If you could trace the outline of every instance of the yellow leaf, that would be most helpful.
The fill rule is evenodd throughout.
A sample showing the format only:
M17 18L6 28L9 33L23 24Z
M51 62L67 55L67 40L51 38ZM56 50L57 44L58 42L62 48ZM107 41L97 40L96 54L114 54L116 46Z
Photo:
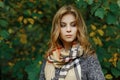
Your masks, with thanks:
M27 19L24 19L23 22L25 24L27 24L28 20L27 22Z
M20 41L22 44L26 44L27 42L27 35L25 34L20 34Z
M112 63L115 68L116 66L116 64L118 60L119 55L117 54L119 53L113 53L113 54L112 58L108 59L110 60L108 61Z
M9 33L13 33L14 32L10 27L8 30Z
M30 18L26 19L30 22L28 23L34 24L34 19Z
M38 11L38 14L42 14L42 11Z
M103 25L103 27L101 28L106 29L107 27L107 25Z
M98 37L93 37L93 41L94 41L96 45L103 46L101 39Z
M34 56L32 59L33 60L35 60Z
M93 40L97 46L98 43L97 38L95 37L93 37Z
M12 46L12 43L10 43L9 46L10 48L14 48Z
M14 58L15 62L20 61L22 59L20 58L15 58L15 60Z
M34 2L34 0L29 0L30 2Z
M103 36L104 34L103 30L101 29L99 29L97 30L100 35Z
M119 39L120 37L120 35L117 35L115 39Z
M103 46L101 39L98 37L97 36L97 41L99 46Z
M23 61L27 59L23 57L22 59Z
M14 65L14 63L10 62L8 62L8 65L11 67L15 66Z
M108 74L104 77L107 79L112 79L114 77L110 74Z
M10 41L6 41L6 44L10 44Z
M96 26L92 24L91 27L92 30L96 30Z
M118 53L114 53L113 56L114 58L118 57Z
M0 40L3 40L3 37L0 36Z
M98 0L93 0L96 2L98 2Z
M37 16L32 17L35 19L37 19Z
M113 64L115 68L116 66L116 65L118 58L118 53L114 53L113 56Z
M37 11L37 9L36 9L32 12L36 13Z
M108 61L106 58L102 59L106 62Z
M110 37L108 37L104 40L108 41L112 38Z
M36 48L33 46L32 47L32 51L35 51Z
M114 61L113 63L112 61L113 66L116 67L116 63L118 63Z
M90 37L92 37L96 35L96 33L92 31L90 34Z
M22 51L20 52L18 53L22 55L25 53Z
M19 16L18 20L16 21L21 22L22 22L23 18L23 16Z
M24 54L29 55L29 52L28 51L24 51Z
M21 33L25 33L25 30L23 28L18 31Z
M41 61L38 62L41 66L42 62Z
M109 62L113 62L113 58L111 58L110 57Z

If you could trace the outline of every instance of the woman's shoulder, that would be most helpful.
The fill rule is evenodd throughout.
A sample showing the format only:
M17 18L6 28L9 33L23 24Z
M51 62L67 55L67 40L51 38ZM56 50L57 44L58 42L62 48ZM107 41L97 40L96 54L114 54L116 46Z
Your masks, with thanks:
M90 55L83 57L81 65L82 71L87 73L87 75L88 79L93 80L99 80L97 79L101 80L105 80L104 75L102 71L102 69L96 54L92 55ZM83 69L84 69L84 70L83 71Z
M43 58L40 70L40 75L39 80L45 80L45 75L44 72L45 74L44 70L46 63L46 59Z
M101 66L99 60L100 59L98 59L96 54L92 55L89 55L85 57L84 56L84 61L83 59L81 64L83 64L87 67L88 71L91 70L93 70L99 68L100 70Z
M40 70L41 73L45 74L43 73L44 71L44 70L46 63L46 59L43 59L42 62Z
M46 59L43 59L42 62L41 66L42 64L42 67L44 67L46 63Z
M86 59L90 61L93 60L97 60L97 55L95 54L90 54L92 55L88 55L87 54Z
M92 60L97 59L97 55L96 54L86 55L83 54L80 58L84 60Z
M93 55L84 55L80 57L81 65L83 65L87 67L88 66L95 65L99 64L99 61L96 54L91 54Z

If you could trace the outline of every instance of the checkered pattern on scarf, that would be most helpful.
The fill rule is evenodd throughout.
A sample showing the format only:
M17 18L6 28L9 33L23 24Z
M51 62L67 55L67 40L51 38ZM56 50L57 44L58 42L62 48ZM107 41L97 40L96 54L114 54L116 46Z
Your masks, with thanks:
M55 76L55 79L65 80L65 76L66 77L69 70L73 68L74 68L77 80L81 80L81 67L79 63L80 63L80 59L75 59L75 60L68 64L63 66L60 71L59 74L60 75Z
M70 69L74 68L74 69L76 76L77 80L81 80L81 69L80 62L80 58L78 58L83 54L83 50L81 46L77 44L77 45L78 46L74 47L71 48L68 56L60 55L62 60L61 62L58 61L51 58L51 56L48 56L48 60L54 64L57 65L64 63L66 64L62 65L62 66L58 75L53 78L52 80L56 80L61 79L59 80L64 80L67 74ZM81 55L80 54L81 52Z

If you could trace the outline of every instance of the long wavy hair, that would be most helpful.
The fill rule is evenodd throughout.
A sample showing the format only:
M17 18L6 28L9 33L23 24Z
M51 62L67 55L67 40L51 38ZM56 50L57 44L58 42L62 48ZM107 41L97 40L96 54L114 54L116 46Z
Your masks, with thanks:
M52 23L51 36L49 44L49 48L47 52L47 54L50 54L52 51L53 50L57 48L58 48L59 45L62 45L62 42L59 37L60 37L60 27L61 25L60 26L61 18L66 14L73 14L75 17L77 24L77 38L76 39L80 44L83 48L85 53L88 54L90 54L90 50L91 46L89 42L88 37L86 25L81 14L79 10L77 10L74 6L70 5L66 5L62 7L57 11L57 12L54 17Z

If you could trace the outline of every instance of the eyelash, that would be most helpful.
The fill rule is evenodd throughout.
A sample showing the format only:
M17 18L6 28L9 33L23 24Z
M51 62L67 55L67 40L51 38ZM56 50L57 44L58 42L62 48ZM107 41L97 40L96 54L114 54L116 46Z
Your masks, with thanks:
M72 23L71 26L74 27L77 25L74 23ZM66 25L65 24L61 24L61 27L65 27Z
M74 23L72 24L70 25L74 27L77 25Z
M63 26L61 23L61 27L65 27L67 25L63 24Z

